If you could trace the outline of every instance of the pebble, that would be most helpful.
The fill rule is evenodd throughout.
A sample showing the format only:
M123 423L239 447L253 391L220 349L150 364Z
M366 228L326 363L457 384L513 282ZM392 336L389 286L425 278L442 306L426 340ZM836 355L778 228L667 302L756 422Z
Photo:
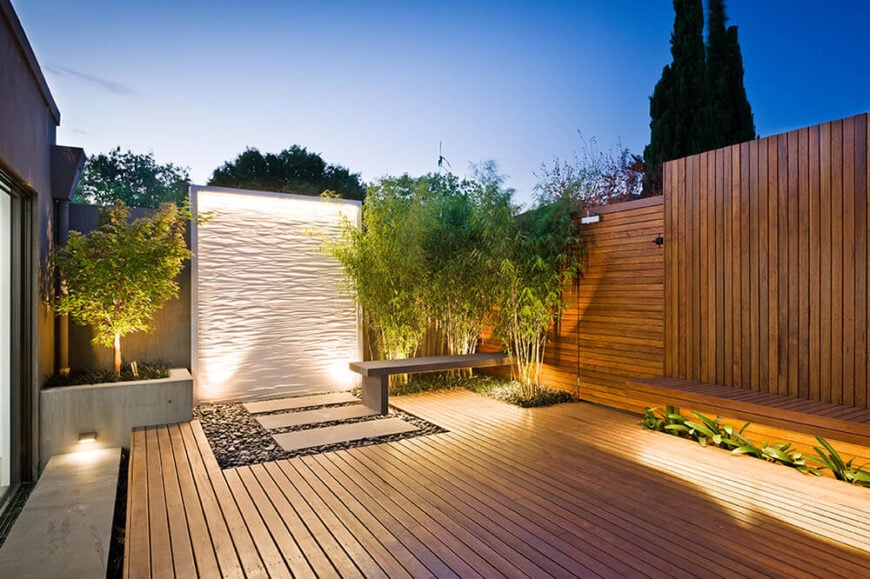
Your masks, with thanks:
M442 428L420 418L393 408L387 416L367 417L309 425L282 428L268 431L239 403L208 403L196 406L193 411L194 419L199 420L219 465L223 469L250 465L302 456L389 442L447 432ZM348 423L383 419L389 417L400 418L416 426L416 431L292 451L286 451L276 444L271 435L282 433ZM304 408L296 411L312 409Z

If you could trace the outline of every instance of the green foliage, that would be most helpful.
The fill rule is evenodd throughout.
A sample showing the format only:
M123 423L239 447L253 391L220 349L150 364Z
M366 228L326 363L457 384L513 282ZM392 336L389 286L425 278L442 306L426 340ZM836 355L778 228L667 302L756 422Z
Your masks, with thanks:
M429 319L444 330L449 355L470 354L474 352L485 322L494 308L499 280L497 274L499 243L498 230L512 218L510 195L498 188L472 180L460 180L452 174L428 176L428 187L419 188L423 195L418 201L421 206L421 252L423 275L421 282L421 300L427 310Z
M233 161L225 163L213 172L209 185L318 196L325 191L334 192L337 196L347 199L363 200L367 191L358 175L339 165L327 164L319 154L307 151L305 147L294 145L276 154L268 153L264 155L254 148L249 148L237 156Z
M473 354L485 320L495 304L498 259L502 236L499 229L512 222L513 213L509 193L475 180L462 180L449 174L414 178L407 176L382 178L370 187L363 206L362 229L347 222L341 241L326 246L342 265L348 287L362 307L368 325L375 331L378 354L389 359L406 358L414 353L427 326L436 325L443 328L450 354Z
M646 429L656 431L663 431L664 420L656 415L657 408L646 407L644 417L642 421L638 423Z
M132 332L152 330L151 318L168 300L177 297L179 288L175 279L181 270L185 260L192 256L184 240L185 224L191 217L187 207L178 208L175 204L164 204L150 216L129 222L129 208L121 201L116 201L114 207L101 213L101 225L87 236L71 230L67 245L54 252L53 262L66 286L53 303L56 313L69 315L76 323L92 326L95 332L94 343L115 348L115 374L120 372L120 338Z
M101 368L95 369L74 370L65 375L57 373L48 378L44 384L44 388L90 384L110 383L120 381L146 380L168 378L170 374L169 366L161 363L149 364L141 362L138 366L138 376L134 375L130 364L122 366L120 374L116 374L113 370Z
M707 119L709 123L707 148L712 149L750 140L755 138L755 130L752 110L747 98L743 80L744 76L743 61L738 39L738 31L736 26L726 27L725 5L723 0L709 0L707 54L708 85L708 110Z
M547 330L563 311L562 287L579 271L578 250L579 240L571 213L573 206L567 195L555 198L540 196L536 209L518 217L511 201L512 190L505 188L493 162L482 166L472 180L460 180L452 175L430 175L416 179L408 176L383 178L370 187L363 208L362 229L347 223L341 241L327 245L327 250L341 262L349 289L362 307L369 326L375 331L379 355L393 360L413 355L428 324L436 323L445 331L450 354L472 353L488 316L515 360L515 370L527 398L533 396L539 383Z
M536 207L506 224L500 243L499 283L497 289L496 331L513 358L516 377L530 396L539 385L545 350L547 330L560 318L565 306L561 289L580 272L580 237L572 217L573 203L568 196L552 196L541 191L536 201Z
M645 189L660 192L662 185L662 162L703 151L707 145L706 131L709 125L706 119L707 107L707 93L705 55L703 35L704 20L702 0L674 0L675 20L670 42L673 60L670 65L666 65L650 99L650 142L643 153L647 170Z
M823 438L816 436L816 440L823 448L813 447L818 457L808 456L809 459L831 470L837 480L845 481L858 486L870 487L870 470L865 469L870 463L859 466L854 465L855 457L845 462L842 458L829 442Z
M421 253L422 217L419 200L422 189L428 188L427 182L404 175L398 178L386 177L370 187L363 206L363 220L361 229L346 221L341 240L328 244L327 249L342 265L346 283L362 310L368 324L376 333L378 351L385 359L402 359L411 356L416 349L426 326L426 312L422 298L420 281L423 276L423 261Z
M73 202L109 206L119 199L130 207L157 208L163 203L173 203L182 205L187 198L190 181L188 170L171 164L160 165L156 162L152 153L138 154L129 151L122 153L119 146L107 153L88 157L84 169L73 198Z
M539 407L576 401L575 397L564 391L541 387L529 395L519 382L495 376L477 374L464 376L448 372L412 374L407 383L390 387L392 396L447 390L458 388L463 388L499 400L522 407Z
M754 121L743 83L744 73L736 26L727 27L723 0L711 0L709 4L708 41L705 48L703 38L704 16L701 0L674 0L675 19L671 42L672 63L665 67L650 100L650 142L644 152L646 171L644 187L645 194L660 193L662 189L662 162L755 138Z
M603 151L598 148L596 139L585 140L581 133L580 138L580 152L574 154L573 159L569 161L554 159L552 166L542 165L538 174L539 182L535 188L550 198L569 197L578 209L605 205L635 199L641 197L644 171L642 158L633 154L619 142L615 148Z
M870 463L860 466L854 466L854 457L846 463L833 447L824 439L820 437L815 438L823 448L813 447L818 457L806 455L793 449L791 443L778 442L772 443L765 442L758 446L746 438L744 433L751 423L746 423L737 431L730 425L722 425L720 417L711 419L693 410L694 421L681 415L679 409L669 406L666 411L647 407L641 425L645 428L656 431L667 432L695 440L703 446L710 444L730 449L733 455L745 455L791 467L802 473L820 477L824 468L829 468L837 479L861 486L870 487L870 471L863 469ZM809 465L808 460L819 464L823 468L817 468Z

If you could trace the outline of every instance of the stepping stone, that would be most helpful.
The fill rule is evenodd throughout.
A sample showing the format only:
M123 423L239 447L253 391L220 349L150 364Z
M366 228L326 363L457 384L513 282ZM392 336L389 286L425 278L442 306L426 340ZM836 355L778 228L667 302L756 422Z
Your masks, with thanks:
M257 416L256 420L266 429L272 429L313 424L371 416L378 415L377 411L359 404L329 408L323 408L314 410Z
M360 402L360 399L348 392L336 392L338 393L320 394L287 398L247 403L243 404L245 409L252 414L300 408L352 402Z
M273 437L282 448L287 451L292 451L324 445L355 441L363 439L407 432L417 430L417 427L399 418L387 418L385 419L368 421L321 428L315 428L306 430L274 435Z

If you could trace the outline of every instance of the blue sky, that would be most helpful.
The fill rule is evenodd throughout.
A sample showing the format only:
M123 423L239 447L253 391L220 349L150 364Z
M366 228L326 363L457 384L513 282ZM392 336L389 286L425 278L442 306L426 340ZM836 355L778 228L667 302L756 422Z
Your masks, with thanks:
M194 183L203 184L215 168L251 145L266 153L299 144L370 179L386 174L436 171L439 141L455 173L465 174L471 163L495 159L522 201L529 200L540 164L571 155L579 147L578 130L607 149L619 140L639 154L649 139L648 99L664 65L670 62L669 41L674 15L670 0L577 1L445 1L144 0L12 0L63 115L58 143L83 147L91 155L118 146L138 152L153 151L157 160L189 167ZM747 90L760 136L870 111L870 34L870 1L733 0L727 4L730 23L739 27Z

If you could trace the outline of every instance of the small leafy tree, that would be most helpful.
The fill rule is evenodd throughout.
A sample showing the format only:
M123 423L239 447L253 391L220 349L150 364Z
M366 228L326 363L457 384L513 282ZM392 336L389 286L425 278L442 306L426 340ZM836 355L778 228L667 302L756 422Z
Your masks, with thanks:
M114 348L114 372L119 375L121 366L120 338L135 331L150 331L152 317L168 300L178 296L179 287L175 279L182 269L184 261L192 256L184 240L185 223L191 219L189 209L169 203L164 204L151 216L129 221L130 210L123 201L116 201L115 206L102 213L100 226L87 236L72 230L67 244L53 254L53 261L65 285L66 291L59 294L52 305L58 314L68 314L76 323L92 326L95 331L93 343Z
M174 203L182 205L187 198L190 181L188 170L171 164L158 164L154 158L153 153L139 154L128 151L122 153L119 146L107 153L102 153L88 157L80 180L73 198L73 202L86 204L111 205L118 199L133 207L156 208L162 203Z

